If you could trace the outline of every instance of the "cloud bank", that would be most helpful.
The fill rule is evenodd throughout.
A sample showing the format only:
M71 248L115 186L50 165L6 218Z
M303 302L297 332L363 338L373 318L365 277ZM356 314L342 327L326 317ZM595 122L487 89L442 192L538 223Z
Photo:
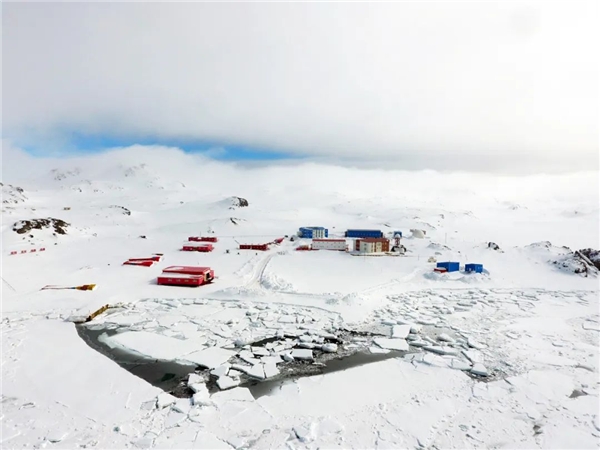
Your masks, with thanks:
M20 143L67 143L71 132L114 136L207 141L278 150L319 160L407 168L552 171L598 167L598 59L596 55L598 2L356 3L5 3L3 7L3 135Z
M245 167L229 162L216 161L203 155L185 153L177 148L158 146L137 146L111 149L102 153L71 157L34 157L19 149L4 142L2 181L31 189L45 189L65 185L93 182L128 183L140 181L142 190L146 188L146 180L164 182L181 192L181 182L187 186L184 190L199 195L245 195L257 197L301 198L312 204L311 198L338 198L346 200L398 199L398 204L390 203L391 208L407 206L407 200L414 206L426 206L432 202L449 208L470 209L475 198L478 205L482 200L494 203L500 201L539 204L549 208L551 204L568 204L576 210L582 203L595 210L596 220L600 193L598 172L593 170L569 174L513 176L458 172L444 173L428 170L420 171L387 170L344 167L306 162L294 165L273 165L258 167ZM56 178L56 172L69 175L64 178Z

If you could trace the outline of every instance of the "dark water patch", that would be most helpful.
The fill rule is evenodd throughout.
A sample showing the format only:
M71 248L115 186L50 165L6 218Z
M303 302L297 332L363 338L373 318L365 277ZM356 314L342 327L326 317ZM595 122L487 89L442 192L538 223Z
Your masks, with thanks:
M352 330L341 328L338 331L342 334L349 337L389 337L390 332L383 333L375 331L364 331Z
M270 395L282 388L284 384L288 384L300 378L318 375L324 375L372 363L379 362L394 358L402 357L407 352L394 351L384 354L377 354L360 351L341 358L333 353L331 358L324 362L297 362L289 363L278 366L280 373L277 377L263 381L253 380L242 383L241 385L248 388L256 400L264 395Z
M401 357L408 353L421 351L413 348L408 352L400 351L391 351L387 353L370 353L365 349L372 344L373 337L381 334L349 330L340 330L337 337L324 338L323 342L339 344L337 352L327 353L317 347L313 349L314 360L310 361L297 360L276 364L280 374L266 380L258 380L246 375L241 375L240 386L247 387L255 398L271 394L285 384L303 377L323 375L393 358ZM121 367L149 383L179 398L190 398L195 393L186 385L189 373L196 373L204 379L209 392L214 393L220 390L216 384L217 378L210 375L209 370L193 364L186 364L176 361L149 358L120 347L110 347L104 339L132 329L124 327L107 329L79 325L75 327L79 335L92 349L111 359ZM252 346L262 346L282 339L275 337L271 337L252 343ZM348 341L357 337L365 337L364 342L349 345ZM229 362L244 363L238 357ZM299 343L293 348L301 348Z
M148 358L121 348L116 347L112 348L101 340L101 336L109 337L118 334L120 330L110 329L93 329L83 326L76 326L78 334L88 346L114 361L121 367L152 385L179 397L190 397L193 393L187 387L184 382L188 374L194 372L197 366L172 361Z

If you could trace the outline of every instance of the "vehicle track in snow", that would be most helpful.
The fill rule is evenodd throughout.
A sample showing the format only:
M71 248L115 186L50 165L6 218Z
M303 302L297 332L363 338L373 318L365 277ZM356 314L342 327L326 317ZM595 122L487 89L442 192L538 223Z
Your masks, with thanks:
M271 259L276 255L272 254L268 254L258 262L258 263L255 267L254 272L251 279L243 286L247 288L264 289L262 285L264 273Z

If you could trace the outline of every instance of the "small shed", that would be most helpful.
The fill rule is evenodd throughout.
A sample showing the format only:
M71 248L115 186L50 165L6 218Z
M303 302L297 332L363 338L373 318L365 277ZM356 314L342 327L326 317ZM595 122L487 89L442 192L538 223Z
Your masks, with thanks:
M459 271L460 266L459 262L438 262L436 266L436 268L446 269L444 270L447 272L454 272Z
M465 272L469 273L473 272L476 273L482 273L483 271L483 264L470 263L465 265Z

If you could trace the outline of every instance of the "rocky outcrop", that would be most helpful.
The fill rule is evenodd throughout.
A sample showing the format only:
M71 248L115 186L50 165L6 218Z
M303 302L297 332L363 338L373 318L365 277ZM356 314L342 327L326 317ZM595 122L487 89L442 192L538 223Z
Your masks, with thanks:
M53 218L46 218L44 219L40 219L24 220L16 222L13 226L12 230L19 234L24 234L29 232L34 229L41 230L45 228L52 228L55 234L63 235L67 234L67 228L71 225L62 220Z
M551 262L560 269L569 272L582 275L586 277L591 276L596 276L600 268L600 251L589 248L567 253L557 260Z
M231 198L232 204L229 209L233 209L241 207L248 207L249 205L248 201L244 198L235 196Z
M22 203L27 199L22 188L8 184L0 183L0 187L2 188L2 203L6 205Z
M596 269L600 270L600 250L595 250L591 248L583 249L574 252L589 265L593 265Z
M111 205L110 208L112 208L120 210L125 215L131 215L131 211L128 209L124 207L117 205Z
M488 248L492 250L499 251L500 251L500 247L495 243L493 242L488 242Z
M81 174L81 170L80 168L76 168L72 170L60 171L59 169L55 169L51 170L51 173L54 179L54 180L59 181L66 180L64 179L75 177Z

